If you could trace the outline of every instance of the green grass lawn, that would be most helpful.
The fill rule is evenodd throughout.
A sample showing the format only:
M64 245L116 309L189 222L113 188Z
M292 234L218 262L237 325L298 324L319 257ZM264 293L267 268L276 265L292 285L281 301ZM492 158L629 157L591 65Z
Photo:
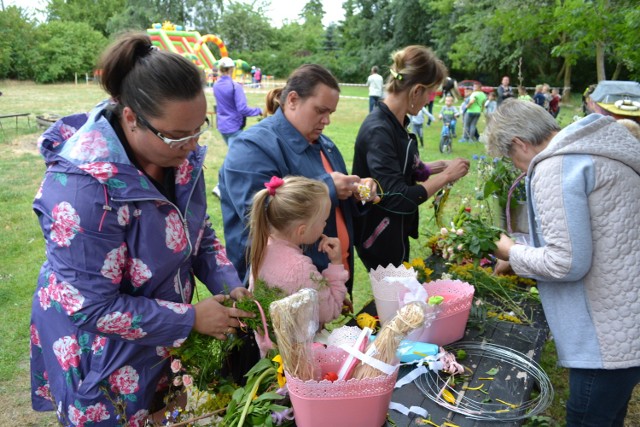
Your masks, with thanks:
M0 368L0 425L40 426L55 425L55 417L50 413L42 415L30 410L29 380L29 323L31 300L40 266L44 259L44 244L35 214L31 211L31 204L44 172L43 162L37 152L36 141L41 132L35 125L34 115L46 113L61 115L89 110L106 96L98 86L81 84L37 85L32 83L0 81L0 110L3 114L27 112L32 114L29 129L26 118L20 118L16 132L14 119L3 119L0 136L0 236L2 243L0 247ZM349 168L353 158L353 146L358 129L368 112L367 88L361 87L342 87L344 97L325 132L339 147ZM454 141L452 154L443 157L437 150L441 124L437 123L425 128L425 146L420 153L426 161L460 156L471 159L473 155L484 155L483 144L461 144ZM554 420L562 420L566 393L566 372L555 368L555 354L552 347L545 352L543 363L552 380L557 394L554 404L547 414ZM202 137L200 142L209 146L206 177L208 189L213 187L217 181L217 174L226 153L226 147L217 131L213 130ZM480 183L474 161L468 176L458 182L453 188L448 206L456 209L464 197L472 198ZM424 247L427 232L434 227L432 203L428 201L421 206L420 238L412 243L411 258L428 256L428 250ZM361 263L356 261L354 292L354 304L357 311L372 299L368 277ZM221 213L218 200L210 195L209 210L215 229L222 235ZM563 106L559 120L562 125L568 124L573 116L579 112L578 99L574 105ZM263 106L266 90L246 90L249 106ZM635 414L629 425L640 425L640 411L636 392L636 407L629 410ZM205 91L210 106L214 102L210 88ZM436 99L434 114L439 112L441 106ZM257 122L257 118L249 118L249 127ZM480 120L480 131L484 126L484 119Z

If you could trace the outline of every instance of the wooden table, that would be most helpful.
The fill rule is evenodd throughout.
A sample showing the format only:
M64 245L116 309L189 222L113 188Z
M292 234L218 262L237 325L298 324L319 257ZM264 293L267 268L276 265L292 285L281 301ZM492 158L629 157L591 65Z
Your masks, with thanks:
M486 322L482 331L476 328L467 328L464 337L458 342L484 342L504 346L524 354L538 362L542 352L542 348L548 336L548 328L541 308L537 305L533 310L534 325L520 325L509 322L493 321ZM488 392L493 401L497 398L516 405L529 400L536 382L531 379L524 380L515 373L506 369L493 359L476 356L460 362L464 365L474 366L472 378L468 381L470 388L484 383L483 389ZM483 421L472 419L444 408L425 396L415 383L410 383L394 391L391 401L403 404L407 407L418 406L427 410L431 421L438 425L448 421L460 427L485 427L497 425L507 427L520 426L522 422ZM394 424L388 422L384 425L390 427L395 426L399 427L425 425L417 423L423 418L412 413L406 416L394 410L389 410L389 416ZM486 372L499 367L497 374L493 375L495 381L478 380L478 378L491 377ZM470 397L481 402L484 396L477 391L466 391ZM415 367L411 366L402 366L398 378L400 379ZM372 301L362 311L375 315L375 305ZM456 342L447 347L455 349Z
M21 117L27 117L28 121L28 126L30 129L30 113L16 113L14 114L8 114L0 115L0 130L4 131L2 124L1 119L8 118L15 118L16 124L16 132L18 129L18 118Z

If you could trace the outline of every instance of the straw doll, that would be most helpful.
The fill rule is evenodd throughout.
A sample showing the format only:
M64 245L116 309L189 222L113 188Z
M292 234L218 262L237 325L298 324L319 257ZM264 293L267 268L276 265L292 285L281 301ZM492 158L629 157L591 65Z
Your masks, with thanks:
M274 176L254 197L250 217L250 240L249 257L251 268L249 289L253 290L254 283L260 278L269 286L278 287L291 294L305 287L318 290L319 316L320 326L337 318L341 313L347 290L345 284L349 276L342 262L342 250L339 239L326 236L322 233L329 215L331 204L328 188L323 182L299 176L290 176L283 179ZM330 261L329 266L320 273L310 258L303 254L301 246L318 244L318 252L325 252ZM261 336L257 335L257 342L263 353L267 350Z

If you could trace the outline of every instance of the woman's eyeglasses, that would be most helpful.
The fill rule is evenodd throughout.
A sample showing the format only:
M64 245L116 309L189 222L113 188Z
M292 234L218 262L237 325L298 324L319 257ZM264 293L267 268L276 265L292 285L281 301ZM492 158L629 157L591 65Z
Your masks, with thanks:
M172 148L178 148L183 146L192 140L198 138L205 132L210 128L210 123L208 118L206 118L200 130L194 134L181 138L176 139L167 137L161 132L155 128L143 117L139 114L137 114L137 119L139 123L150 130L154 134L164 142Z

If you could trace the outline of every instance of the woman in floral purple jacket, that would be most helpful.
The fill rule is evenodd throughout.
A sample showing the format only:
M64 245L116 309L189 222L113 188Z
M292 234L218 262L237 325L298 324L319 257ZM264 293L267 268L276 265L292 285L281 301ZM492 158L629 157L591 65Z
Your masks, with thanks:
M179 346L193 330L222 339L239 327L238 318L251 314L221 305L226 287L235 299L246 293L210 224L206 210L206 196L202 171L206 148L197 145L198 137L207 129L206 102L199 70L183 57L153 48L147 35L130 33L111 46L102 59L102 84L112 99L97 106L90 114L75 115L60 120L45 133L39 143L48 168L33 205L46 241L46 260L41 268L32 308L31 343L32 408L43 411L56 409L63 425L114 425L126 422L131 426L143 425L148 416L161 409L168 384L169 362L167 348ZM191 305L196 276L215 296ZM114 402L122 402L125 410L114 408Z

